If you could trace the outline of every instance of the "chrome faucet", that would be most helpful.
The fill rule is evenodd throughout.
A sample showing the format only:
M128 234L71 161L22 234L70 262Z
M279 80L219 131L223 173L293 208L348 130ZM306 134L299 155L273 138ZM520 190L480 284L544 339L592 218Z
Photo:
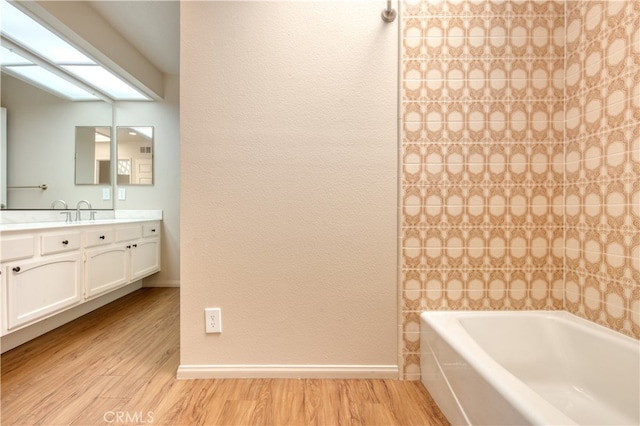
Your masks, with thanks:
M55 201L51 203L51 209L55 209L56 204L61 204L63 208L65 211L60 212L61 215L66 215L65 218L65 222L67 223L71 223L72 221L71 217L71 213L72 212L68 211L68 207L67 203L63 200L59 199L61 200L55 200Z
M67 203L63 200L59 199L60 200L56 200L51 203L51 209L55 209L55 205L59 203L60 204L61 204L63 209L68 209L68 207Z
M76 210L76 221L79 222L81 221L81 205L84 204L86 205L88 210L92 210L92 207L89 201L85 200L82 200L77 203ZM91 215L90 219L94 219L94 212L92 211L90 215Z

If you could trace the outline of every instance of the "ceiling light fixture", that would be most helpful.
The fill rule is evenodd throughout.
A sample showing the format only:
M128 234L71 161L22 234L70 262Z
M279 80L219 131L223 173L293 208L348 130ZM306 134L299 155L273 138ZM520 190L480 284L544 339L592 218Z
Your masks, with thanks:
M2 70L28 81L64 97L74 100L93 100L102 99L107 101L122 100L151 100L151 99L48 29L6 0L0 0L1 13L0 30L3 48L0 59ZM68 83L52 83L56 78L43 79L43 75L56 74L58 81L63 80ZM68 89L69 83L78 86L78 90Z
M3 45L0 50L0 64L2 71L26 82L60 97L66 98L75 101L92 101L99 100L112 101L104 95L96 95L96 90L64 74L59 73L56 68L44 62L40 62L37 58L16 46L11 45L7 40L3 40Z

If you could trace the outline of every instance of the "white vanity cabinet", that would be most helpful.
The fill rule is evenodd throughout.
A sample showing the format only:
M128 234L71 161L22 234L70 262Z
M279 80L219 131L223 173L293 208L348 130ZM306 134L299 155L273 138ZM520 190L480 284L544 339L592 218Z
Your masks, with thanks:
M85 237L85 245L87 249L85 253L85 297L88 299L98 296L106 292L120 287L129 283L128 264L129 251L121 244L115 244L116 226L113 227L96 229L86 232Z
M109 291L138 280L160 270L160 223L155 221L150 223L120 225L113 228L111 236L103 239L87 238L88 246L90 240L94 242L93 246L99 246L86 250L85 280L86 286L86 298L92 298ZM99 233L98 237L103 237L105 233Z
M139 280L160 270L160 221L132 221L123 223L70 225L38 230L3 231L0 237L0 281L1 285L0 314L2 336Z
M13 235L2 238L2 285L3 315L2 333L8 332L46 317L82 302L82 268L83 264L80 243L80 231L67 231L65 232L49 232L36 235Z
M142 226L142 237L136 240L131 242L131 258L130 271L132 280L136 280L142 278L160 270L160 233L159 223L150 223Z

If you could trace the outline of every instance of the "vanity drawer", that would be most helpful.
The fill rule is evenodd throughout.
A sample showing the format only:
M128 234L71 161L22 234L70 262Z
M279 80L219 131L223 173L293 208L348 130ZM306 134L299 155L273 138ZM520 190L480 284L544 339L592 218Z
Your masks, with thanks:
M67 232L63 233L47 234L41 236L41 254L44 255L69 251L79 249L81 238L79 232L74 233Z
M35 256L35 238L32 234L28 236L22 236L8 237L2 236L0 239L0 249L1 261L4 262L28 258Z
M159 222L155 222L155 223L144 224L143 226L142 233L143 237L155 237L160 235L160 226Z
M125 241L137 239L141 237L142 233L142 228L139 224L134 226L121 226L116 228L116 242L120 242Z
M112 228L101 228L103 229L98 229L87 231L85 235L85 243L86 247L91 247L103 245L113 243L115 239L115 230Z

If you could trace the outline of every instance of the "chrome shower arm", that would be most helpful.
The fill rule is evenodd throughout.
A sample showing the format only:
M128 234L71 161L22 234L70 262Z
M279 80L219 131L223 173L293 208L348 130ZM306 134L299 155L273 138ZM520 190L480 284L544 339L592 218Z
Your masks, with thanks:
M386 9L383 9L381 16L383 21L389 23L394 21L397 15L397 13L392 7L392 0L387 0L387 5Z

